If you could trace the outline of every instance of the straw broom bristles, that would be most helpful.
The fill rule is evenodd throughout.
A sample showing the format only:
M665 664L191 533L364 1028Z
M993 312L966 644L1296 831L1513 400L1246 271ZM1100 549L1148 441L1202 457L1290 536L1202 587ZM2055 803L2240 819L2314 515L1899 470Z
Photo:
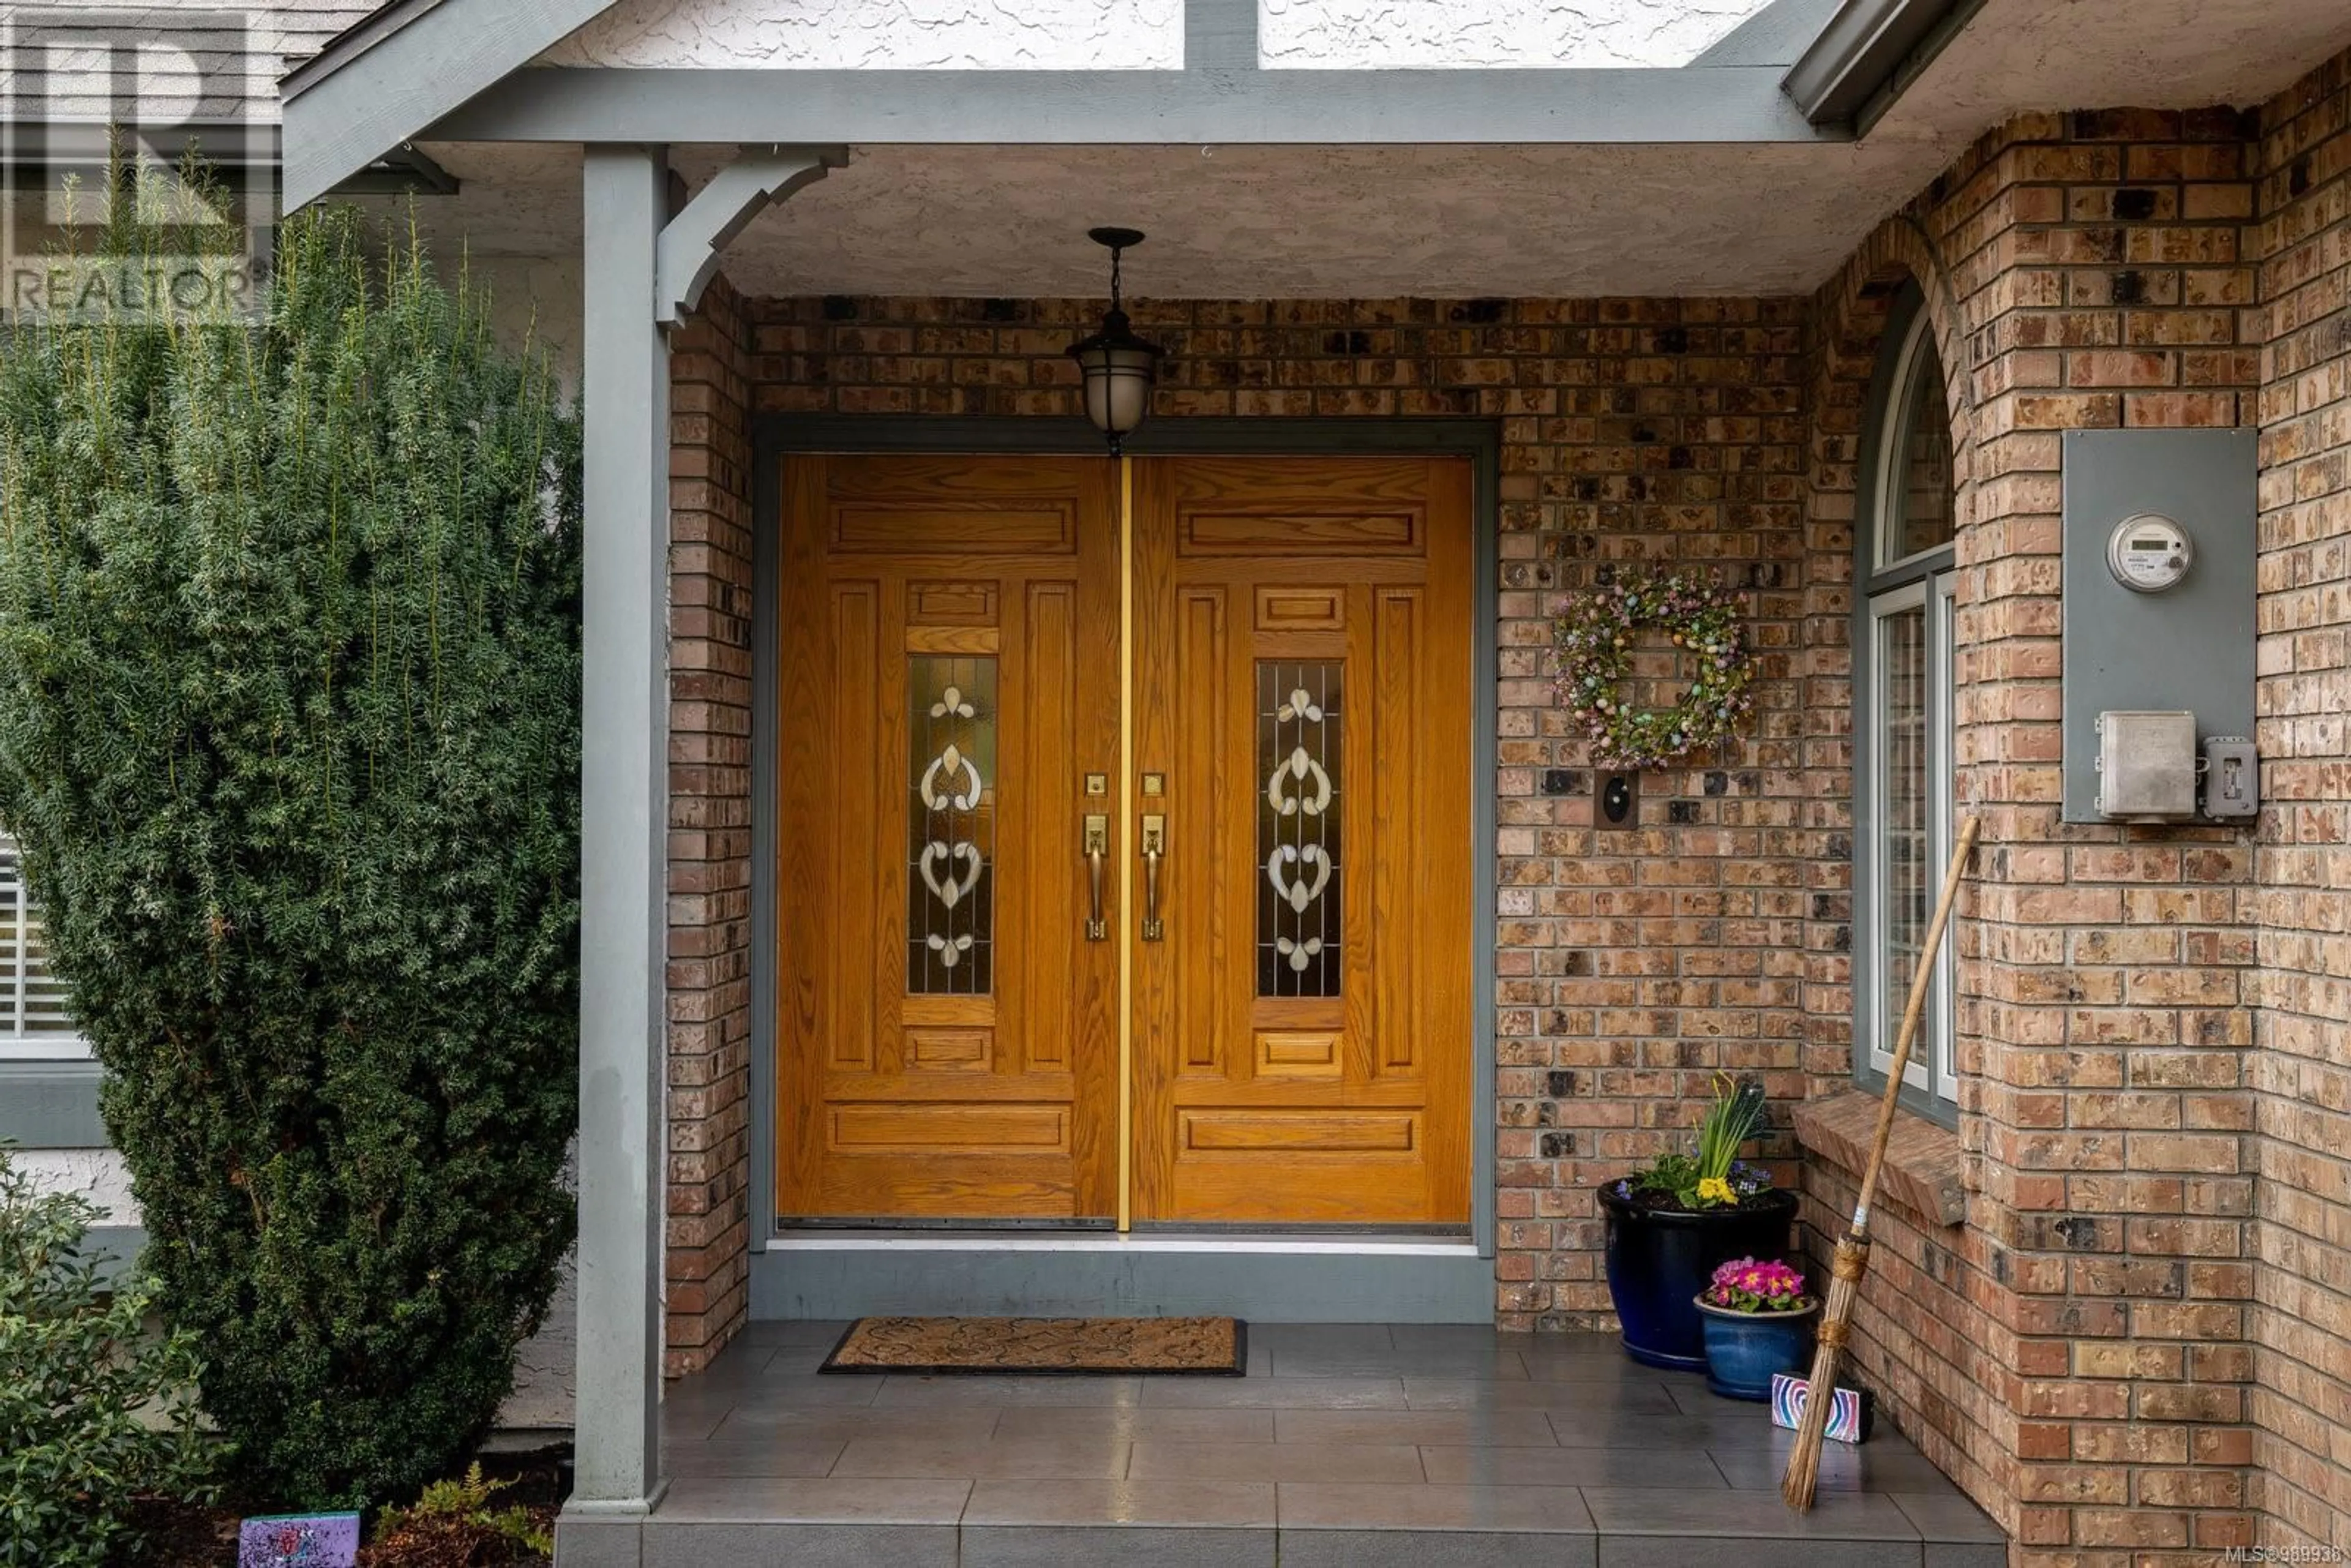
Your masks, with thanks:
M1805 1511L1813 1506L1825 1427L1834 1398L1835 1381L1869 1254L1868 1225L1870 1207L1884 1162L1896 1108L1919 1020L1924 1012L1941 942L1966 865L1980 828L1977 817L1965 819L1921 951L1888 1071L1873 1144L1848 1233L1838 1241L1803 1407L1782 1486L1783 1499L1792 1509Z

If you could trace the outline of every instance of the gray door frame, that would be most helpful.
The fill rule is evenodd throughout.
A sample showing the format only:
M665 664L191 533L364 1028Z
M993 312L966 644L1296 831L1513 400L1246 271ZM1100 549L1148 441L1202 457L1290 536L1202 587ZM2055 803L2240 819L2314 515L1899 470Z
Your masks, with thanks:
M1499 424L1483 418L1364 419L1199 417L1154 420L1126 440L1131 455L1449 455L1469 458L1473 473L1473 775L1471 852L1473 859L1473 973L1477 979L1472 1023L1472 1235L1480 1259L1492 1259L1496 1242L1496 1019L1499 998L1497 957L1499 644ZM749 1227L755 1253L774 1235L776 975L775 700L778 689L776 603L782 456L795 453L1103 454L1103 438L1082 421L1029 417L935 417L895 415L764 415L753 420L755 458L752 777L753 1124Z

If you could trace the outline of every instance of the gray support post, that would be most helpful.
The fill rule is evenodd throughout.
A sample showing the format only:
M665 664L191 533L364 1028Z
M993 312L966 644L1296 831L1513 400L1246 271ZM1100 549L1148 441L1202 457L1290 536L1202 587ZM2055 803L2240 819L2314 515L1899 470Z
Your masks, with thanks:
M584 155L585 331L583 399L585 429L584 707L576 1477L570 1515L642 1515L655 1504L664 1484L659 1440L663 1336L663 1257L665 1151L664 1042L669 351L655 321L656 240L669 214L666 153L654 146L589 145Z

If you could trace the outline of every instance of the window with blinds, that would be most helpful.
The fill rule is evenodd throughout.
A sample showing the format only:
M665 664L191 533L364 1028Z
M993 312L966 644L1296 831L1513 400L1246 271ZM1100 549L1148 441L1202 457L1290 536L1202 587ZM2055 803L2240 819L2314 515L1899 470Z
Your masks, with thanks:
M51 974L38 913L29 902L15 842L0 835L0 1060L81 1057L87 1054L68 1014L63 985Z

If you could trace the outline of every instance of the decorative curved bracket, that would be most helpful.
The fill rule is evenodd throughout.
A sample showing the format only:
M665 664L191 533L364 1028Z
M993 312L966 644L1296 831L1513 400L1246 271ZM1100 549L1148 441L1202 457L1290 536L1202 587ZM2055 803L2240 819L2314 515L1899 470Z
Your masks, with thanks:
M762 150L745 149L742 157L724 167L663 228L657 239L655 320L663 328L677 326L693 311L719 267L725 248L757 216L848 162L845 148L774 147Z

